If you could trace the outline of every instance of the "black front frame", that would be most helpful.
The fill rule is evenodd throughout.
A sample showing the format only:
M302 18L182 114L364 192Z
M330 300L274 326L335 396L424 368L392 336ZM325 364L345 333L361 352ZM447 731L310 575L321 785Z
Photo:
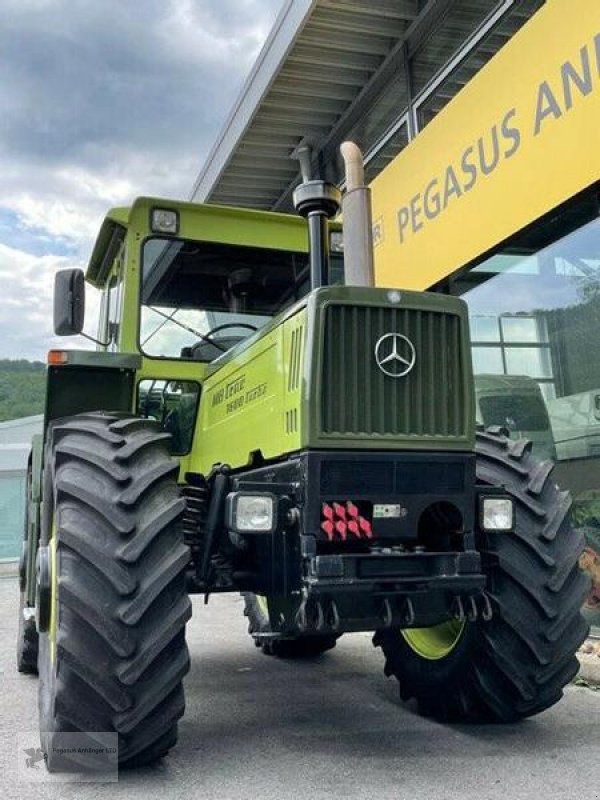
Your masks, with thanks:
M245 571L241 589L269 596L278 613L271 613L272 635L287 635L300 631L340 632L378 629L384 626L417 627L436 624L465 609L472 609L474 617L483 612L486 605L483 593L486 582L476 544L478 534L475 459L474 453L339 452L310 450L279 463L234 474L231 479L232 491L268 491L280 498L276 530L268 534L252 534L245 537ZM348 470L362 480L353 484L354 492L344 493L348 499L384 503L405 503L409 514L402 520L391 520L396 530L375 527L373 540L344 543L327 542L320 530L322 502L333 500L332 486L322 479L334 464L343 479ZM451 551L437 552L402 545L424 510L434 502L451 502L463 515L462 547ZM436 473L448 478L444 486L426 486L426 478ZM403 484L406 491L401 497L395 489Z

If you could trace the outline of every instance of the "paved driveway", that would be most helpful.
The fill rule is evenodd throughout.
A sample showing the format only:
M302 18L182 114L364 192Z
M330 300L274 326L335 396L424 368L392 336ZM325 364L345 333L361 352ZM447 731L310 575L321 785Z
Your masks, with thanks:
M492 800L551 799L596 800L600 797L600 692L570 686L561 704L534 719L514 726L446 727L421 718L399 703L395 681L383 677L381 657L366 634L343 637L335 650L314 661L292 663L262 656L247 635L241 599L235 596L212 597L208 608L197 597L188 635L194 664L187 680L188 711L180 726L180 744L161 765L125 774L117 784L72 784L31 782L18 777L19 735L36 729L36 681L13 670L17 586L15 578L1 578L0 587L0 798L59 798L67 800L179 800L255 800L375 798L379 800Z

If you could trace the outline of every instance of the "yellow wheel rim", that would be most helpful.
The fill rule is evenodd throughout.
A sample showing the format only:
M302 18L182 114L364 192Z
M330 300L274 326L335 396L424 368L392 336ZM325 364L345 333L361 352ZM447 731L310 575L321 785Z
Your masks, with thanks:
M459 642L466 624L457 620L452 620L432 627L424 628L405 629L400 631L403 637L412 650L423 658L430 660L439 660L449 655Z
M267 596L261 595L256 595L257 603L261 611L265 616L269 617L269 613L268 600Z

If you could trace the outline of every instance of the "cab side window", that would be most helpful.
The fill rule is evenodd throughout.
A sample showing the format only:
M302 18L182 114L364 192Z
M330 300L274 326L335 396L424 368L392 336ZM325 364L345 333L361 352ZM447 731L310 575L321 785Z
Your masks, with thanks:
M108 348L111 352L118 349L119 331L121 319L122 291L123 282L121 272L111 277L108 289L106 302L107 306L106 313L106 336L105 341L111 342Z
M177 380L143 379L138 383L137 402L137 415L156 420L166 432L171 433L171 454L176 455L184 455L191 450L200 394L200 385L192 381Z

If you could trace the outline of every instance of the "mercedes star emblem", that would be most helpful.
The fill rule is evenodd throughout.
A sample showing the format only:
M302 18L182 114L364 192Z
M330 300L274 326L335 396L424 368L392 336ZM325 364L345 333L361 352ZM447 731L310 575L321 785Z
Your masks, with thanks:
M389 333L380 337L376 343L374 352L376 362L381 371L388 376L396 378L405 376L413 369L416 359L416 352L413 344L406 336L396 333Z

